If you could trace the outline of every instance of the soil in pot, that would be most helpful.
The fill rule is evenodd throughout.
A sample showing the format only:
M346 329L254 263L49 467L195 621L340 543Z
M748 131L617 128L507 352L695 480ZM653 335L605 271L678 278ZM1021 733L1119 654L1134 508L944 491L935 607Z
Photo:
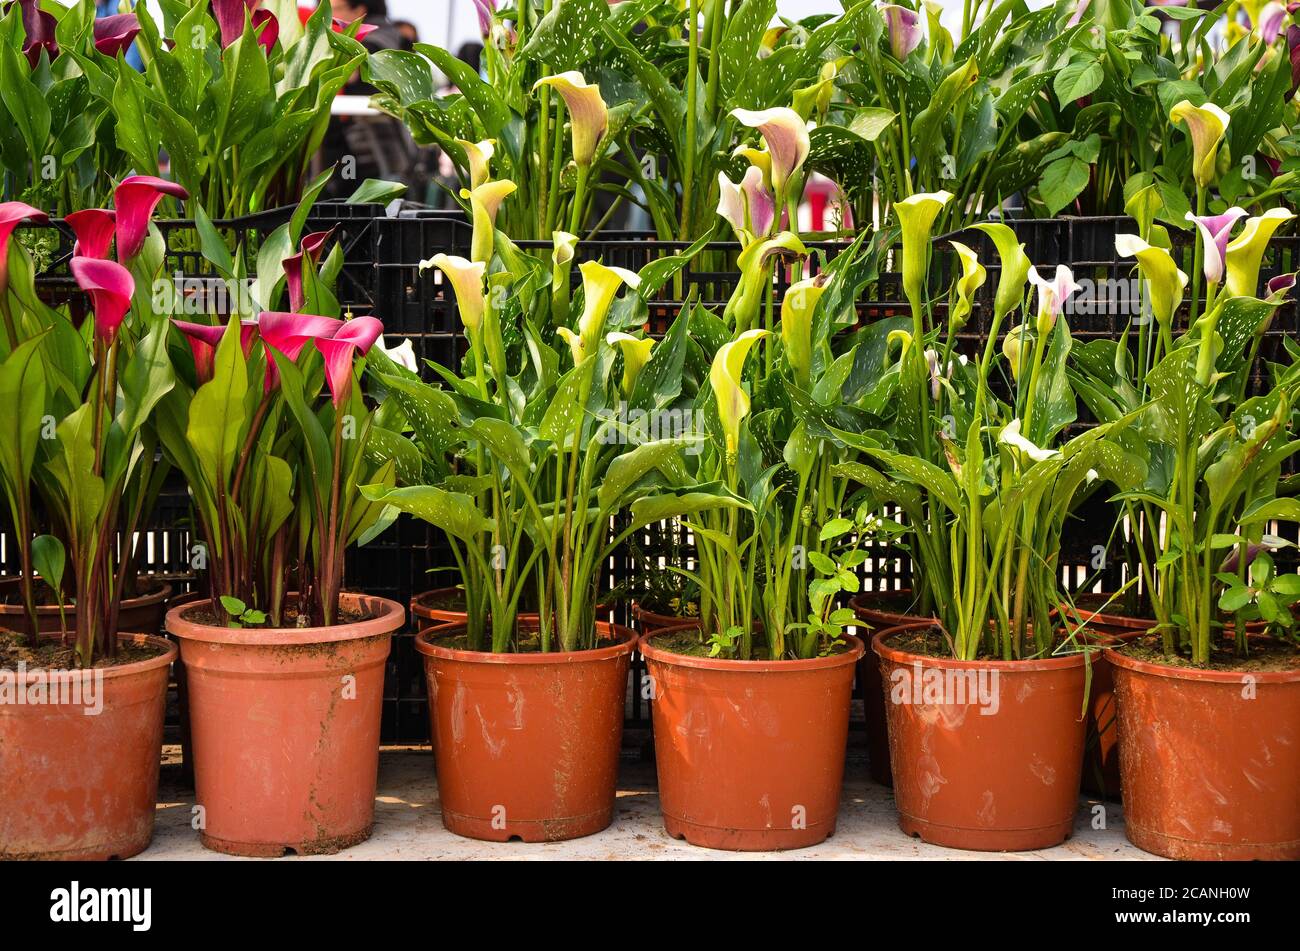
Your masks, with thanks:
M197 804L203 808L202 842L207 848L231 854L261 856L332 853L367 839L373 826L384 671L391 635L406 621L402 607L389 599L344 593L339 603L343 617L352 619L330 627L266 629L217 627L201 622L213 616L208 604L181 605L168 612L167 629L180 640L189 700Z
M527 637L536 630L527 620L521 622L522 653L493 653L466 649L463 625L450 625L417 634L416 649L423 655L428 686L432 739L443 823L450 832L486 841L559 841L592 834L606 828L613 819L630 659L637 636L626 627L597 623L603 641L593 650L540 653Z
M173 592L172 586L164 581L142 574L137 583L138 596L123 600L119 608L118 630L153 635L161 634L168 600ZM57 601L44 585L38 585L39 598L37 609L37 621L40 633L61 633L65 620L67 630L70 634L76 630L76 608L69 595L61 617ZM27 620L22 601L21 582L17 577L0 578L0 628L19 631L26 630Z
M155 815L168 670L178 651L165 639L137 634L120 634L118 656L86 670L71 669L71 651L51 636L34 652L8 635L0 636L0 798L0 859L100 860L129 857L143 851L151 840Z
M1140 849L1171 858L1198 860L1298 860L1300 850L1300 654L1293 646L1257 639L1249 658L1239 661L1226 648L1214 654L1208 667L1197 667L1184 660L1163 658L1157 638L1146 638L1106 652L1114 672L1119 720L1120 764L1127 838Z
M868 768L872 780L886 786L892 786L885 705L880 687L880 660L874 651L867 649L858 664L858 679L861 684L868 749ZM866 644L876 632L894 627L928 623L929 619L920 618L908 612L917 608L917 600L909 588L895 591L864 592L857 595L849 602L864 627L860 634Z
M661 806L668 834L703 847L743 851L767 851L803 848L823 841L835 831L842 782L854 669L864 647L856 637L847 636L845 648L828 656L804 660L744 661L709 657L698 645L697 627L687 627L643 636L640 646L652 683L652 710Z
M1020 851L1057 846L1071 834L1077 808L1086 723L1082 711L1087 679L1083 653L1031 660L952 660L942 631L932 626L888 629L875 635L872 647L881 659L882 690L886 704L895 795L902 831L940 846L987 851Z

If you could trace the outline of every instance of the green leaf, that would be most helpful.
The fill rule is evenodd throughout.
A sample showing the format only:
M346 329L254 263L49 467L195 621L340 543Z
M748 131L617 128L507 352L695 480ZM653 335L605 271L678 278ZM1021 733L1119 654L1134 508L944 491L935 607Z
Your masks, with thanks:
M1055 76L1054 87L1060 106L1064 108L1089 95L1100 86L1105 74L1102 65L1094 60L1077 60L1070 63Z
M1051 215L1054 215L1076 198L1089 183L1089 165L1073 155L1060 158L1050 163L1044 171L1039 184L1039 195Z
M369 203L386 204L402 196L407 190L407 185L403 183L387 181L379 179L366 179L347 200L346 204L365 204Z
M219 600L224 610L233 617L238 618L242 616L248 608L243 601L235 597L227 595L220 595Z
M55 593L61 595L66 560L64 546L59 539L52 535L44 534L34 538L31 543L31 557L34 570Z
M358 487L362 496L372 502L387 504L423 520L464 541L471 541L483 533L495 530L496 521L484 516L478 511L473 497L461 493L449 492L433 486L418 486L391 488L380 485L366 485Z
M212 378L197 389L190 407L187 435L190 443L201 464L209 484L215 487L227 484L241 448L240 438L246 419L246 396L248 389L248 373L240 342L241 328L237 318L232 320L216 349Z
M602 33L602 25L609 15L608 0L556 0L550 12L539 21L519 54L530 61L547 64L553 73L579 69L590 59L595 51L595 38Z

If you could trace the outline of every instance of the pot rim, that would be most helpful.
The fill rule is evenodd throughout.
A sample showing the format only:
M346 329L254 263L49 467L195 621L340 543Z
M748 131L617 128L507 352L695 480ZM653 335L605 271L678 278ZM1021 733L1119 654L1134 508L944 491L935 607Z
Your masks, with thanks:
M362 621L319 627L265 629L252 628L236 629L203 624L189 620L183 615L203 605L203 601L180 605L168 610L165 621L166 630L181 639L216 644L250 646L294 646L349 641L390 634L405 625L405 609L397 602L383 597L354 592L341 592L340 604L351 602L381 610L376 616Z
M445 595L452 592L464 594L464 587L456 585L420 591L410 598L409 605L411 612L414 616L428 621L457 623L467 619L469 613L450 609L424 607L423 600L436 595ZM610 598L594 605L594 610L600 612L613 610L617 603L614 599ZM517 617L525 620L538 617L537 612L518 612Z
M885 629L875 634L872 639L872 649L881 658L898 664L913 665L919 663L923 666L944 669L967 670L995 670L1008 673L1064 670L1084 665L1087 661L1086 653L1081 652L1051 657L1026 660L960 660L952 658L916 654L886 644L885 640L902 632L915 629L918 625L910 624Z
M637 601L633 601L631 605L631 613L636 620L646 620L670 622L673 626L678 626L697 623L697 620L674 615L668 615L645 608Z
M454 622L426 627L417 633L414 639L415 649L426 657L476 664L522 665L572 664L605 661L632 652L637 645L637 633L622 625L596 621L596 631L608 630L619 639L617 643L589 650L528 653L496 653L489 651L474 651L446 647L429 641L432 635L443 637L466 630L466 622ZM524 623L528 623L528 618L520 618Z
M148 607L166 602L171 596L175 588L171 581L142 573L138 578L152 581L157 587L149 593L121 600L120 609ZM19 615L25 613L22 604L0 604L0 616ZM38 605L37 616L60 617L60 610L57 605ZM8 584L17 584L22 575L13 575L0 578L0 586ZM75 614L75 605L69 602L64 609L65 613Z
M64 680L83 676L87 673L100 672L105 680L118 679L143 673L167 666L177 659L179 652L176 642L160 636L132 633L119 633L119 644L145 644L163 649L163 653L155 657L114 666L67 670L51 670L47 668L27 668L21 683L26 684L35 679L51 679ZM40 637L42 641L61 640L60 634L47 634ZM17 671L9 668L0 668L0 674L16 675Z
M654 638L700 627L698 621L670 627L641 635L638 650L646 659L672 666L740 673L769 673L800 672L830 669L856 664L865 652L865 646L859 637L849 634L843 635L851 649L840 653L817 658L772 660L744 660L715 657L700 657L680 654L656 647L650 643Z
M1300 668L1290 671L1244 671L1210 670L1188 667L1177 667L1130 657L1117 649L1108 647L1104 651L1104 658L1114 666L1132 672L1181 681L1190 681L1240 686L1244 678L1249 677L1256 683L1273 684L1300 684Z

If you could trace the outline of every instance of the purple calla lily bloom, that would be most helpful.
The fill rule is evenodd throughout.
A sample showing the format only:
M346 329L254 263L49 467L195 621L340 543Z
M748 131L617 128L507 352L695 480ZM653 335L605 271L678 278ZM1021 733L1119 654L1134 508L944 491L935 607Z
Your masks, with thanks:
M251 24L258 41L269 57L279 37L279 20L268 10L258 9L252 12Z
M102 209L86 209L65 216L65 222L72 228L77 240L74 249L74 256L102 259L106 258L114 237L116 217L112 210Z
M35 69L39 62L41 51L45 51L51 61L59 55L59 48L56 37L56 31L58 22L52 14L41 9L38 0L18 0L21 11L21 17L25 39L22 50L28 61L31 68ZM5 12L9 10L10 4L5 4Z
M93 26L95 47L98 52L108 57L115 58L128 49L140 31L139 21L135 13L123 13L96 19Z
M226 49L243 35L246 16L254 10L257 0L212 0L212 11L220 32L222 49Z
M71 271L79 287L90 295L94 313L95 334L107 345L112 344L125 317L130 308L135 287L134 280L127 269L114 261L83 257L74 257L70 264Z
M1265 5L1259 15L1257 30L1259 38L1266 43L1272 43L1282 32L1282 27L1287 15L1286 8L1280 3L1274 0Z
M919 46L923 39L923 32L920 22L920 17L917 12L895 4L878 4L879 10L887 24L891 51L894 57L901 62L914 50Z
M1186 220L1196 225L1202 238L1203 254L1203 270L1208 283L1216 286L1222 282L1225 269L1225 254L1231 238L1231 232L1236 222L1248 214L1244 209L1234 206L1222 214L1210 216L1198 216L1190 212L1186 216Z
M485 38L490 37L497 7L496 0L473 0L475 5L479 23L481 35Z
M1268 300L1285 300L1295 288L1297 281L1297 276L1294 272L1277 276L1269 280L1266 285Z
M130 176L119 184L114 193L114 202L117 214L116 231L118 255L121 260L129 260L138 254L147 237L151 217L157 205L166 194L182 200L189 199L188 191L178 184L152 176Z

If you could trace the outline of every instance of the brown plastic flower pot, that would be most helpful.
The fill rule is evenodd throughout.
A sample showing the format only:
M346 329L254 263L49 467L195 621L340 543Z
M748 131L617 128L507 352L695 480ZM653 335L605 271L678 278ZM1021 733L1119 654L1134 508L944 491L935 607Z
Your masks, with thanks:
M123 600L119 608L117 630L156 635L162 631L168 601L172 594L172 585L142 575L140 581L146 592L138 597ZM21 583L18 577L0 579L0 600L7 603L0 603L0 628L20 631L27 629L27 619L21 600ZM58 605L41 605L37 607L37 622L40 634L59 634L65 618L70 637L76 630L76 606L69 602L64 608L62 620Z
M419 628L434 627L444 624L468 622L468 615L465 609L465 593L463 588L453 586L427 591L416 595L411 599L410 606L412 615L420 621ZM597 605L596 610L597 614L608 613L613 610L614 602L610 600ZM535 612L520 612L515 616L522 621L536 621L539 615Z
M872 646L881 659L882 689L886 703L894 790L902 831L931 843L956 848L986 851L1021 851L1060 845L1071 834L1077 809L1086 724L1082 712L1085 687L1085 658L1082 654L1023 661L963 661L912 653L891 644L891 640L916 628L896 628L877 633Z
M655 640L673 631L644 635L639 645L652 679L652 709L661 807L667 833L697 846L738 851L770 851L803 848L822 842L835 831L843 775L854 668L864 648L859 638L846 636L850 648L841 653L806 660L744 661L683 655L656 646Z
M449 640L465 633L463 623L421 631L414 644L424 658L438 788L444 826L454 834L490 841L559 841L594 834L613 822L630 657L636 645L636 634L623 626L597 623L597 633L609 645L573 652L496 653L458 649Z
M1122 650L1107 650L1106 655L1113 668L1119 715L1120 760L1126 835L1139 849L1170 858L1198 860L1298 860L1300 851L1300 670L1247 672L1172 667L1126 656Z
M886 786L892 785L885 706L880 686L880 659L873 650L865 650L858 664L858 678L861 683L868 750L868 770L873 781ZM850 606L866 629L862 634L863 643L869 643L873 634L893 627L933 623L933 619L923 618L906 613L913 606L914 598L910 588L896 591L863 592L851 599Z
M196 801L201 808L201 842L212 850L238 855L329 854L363 841L372 833L384 673L392 632L404 625L404 611L398 603L378 597L344 593L339 599L342 611L364 614L367 619L328 627L275 629L234 629L195 622L190 617L206 605L183 605L168 612L167 627L179 640L186 673L193 740Z
M637 624L641 634L652 634L670 628L677 628L685 624L695 623L690 619L672 615L666 615L644 609L640 604L633 603L632 608L632 615Z
M168 669L177 654L176 646L158 637L122 634L118 644L156 648L157 656L141 661L86 671L43 672L28 671L20 678L8 671L0 673L28 701L37 683L46 684L48 701L58 688L61 703L18 703L16 693L6 693L0 703L0 859L102 860L134 856L148 847L154 827Z

